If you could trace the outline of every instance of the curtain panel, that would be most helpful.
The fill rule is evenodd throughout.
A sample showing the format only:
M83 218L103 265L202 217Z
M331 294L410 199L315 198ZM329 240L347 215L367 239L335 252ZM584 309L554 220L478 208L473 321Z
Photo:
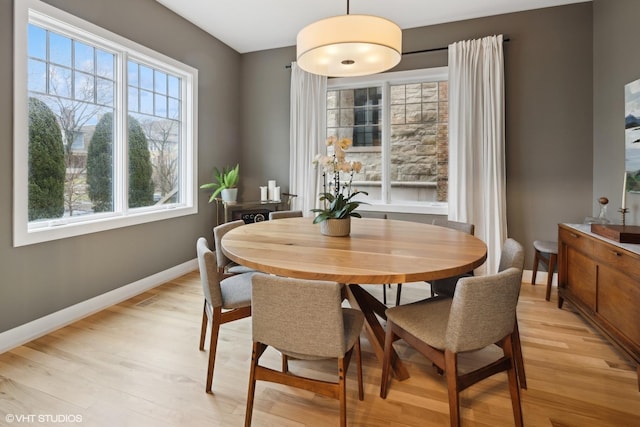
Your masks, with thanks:
M479 272L488 274L497 272L502 245L507 236L506 211L505 135L504 114L504 78L503 35L497 35L476 40L462 41L449 45L449 133L450 137L449 188L449 219L475 224L475 235L486 243L488 248L487 260Z
M303 211L304 216L312 216L310 210L316 207L318 201L319 179L317 172L312 164L313 159L317 153L324 153L326 149L324 140L326 132L326 101L327 77L312 74L304 71L293 62L291 68L290 115L290 192L299 196L293 200L292 209Z

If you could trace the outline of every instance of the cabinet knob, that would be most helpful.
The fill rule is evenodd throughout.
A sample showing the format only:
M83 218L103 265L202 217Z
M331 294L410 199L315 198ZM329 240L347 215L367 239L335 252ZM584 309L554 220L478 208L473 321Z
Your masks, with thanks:
M622 254L621 253L614 250L610 250L610 252L614 254L614 255L618 257L622 256Z

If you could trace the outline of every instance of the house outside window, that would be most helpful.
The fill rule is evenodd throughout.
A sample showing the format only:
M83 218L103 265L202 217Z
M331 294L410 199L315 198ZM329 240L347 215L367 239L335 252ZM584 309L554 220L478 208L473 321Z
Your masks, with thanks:
M363 163L363 170L354 176L354 186L369 193L369 197L362 197L372 206L363 205L362 209L405 212L446 213L448 189L448 77L446 68L433 69L391 73L355 78L330 79L328 83L327 100L327 136L352 138L354 144L349 150L349 159Z
M15 92L14 245L18 246L174 217L197 212L196 161L197 70L36 0L26 0L15 5Z

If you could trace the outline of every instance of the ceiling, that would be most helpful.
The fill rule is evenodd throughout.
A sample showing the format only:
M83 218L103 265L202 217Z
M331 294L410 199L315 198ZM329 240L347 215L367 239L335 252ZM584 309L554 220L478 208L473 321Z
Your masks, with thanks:
M347 0L155 0L198 26L240 53L295 45L298 31L312 22L327 17L346 14ZM404 29L493 15L575 3L586 2L590 0L414 0L352 0L350 4L350 13L376 15L390 19Z

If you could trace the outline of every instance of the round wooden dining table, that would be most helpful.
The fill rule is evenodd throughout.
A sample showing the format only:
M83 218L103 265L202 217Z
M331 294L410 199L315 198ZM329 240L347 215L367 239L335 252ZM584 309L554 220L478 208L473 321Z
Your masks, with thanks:
M259 222L238 227L225 234L221 242L222 250L228 258L238 263L266 273L295 278L332 281L346 284L347 295L350 305L361 310L365 316L365 324L371 344L380 360L382 360L384 341L384 329L376 315L384 319L386 306L359 285L368 284L403 283L434 280L466 273L480 266L486 259L487 247L480 239L460 231L428 224L406 221L365 218L352 218L350 236L336 237L325 236L320 233L320 225L312 223L312 218L298 217ZM406 369L394 353L392 360L394 374L399 380L409 377Z

